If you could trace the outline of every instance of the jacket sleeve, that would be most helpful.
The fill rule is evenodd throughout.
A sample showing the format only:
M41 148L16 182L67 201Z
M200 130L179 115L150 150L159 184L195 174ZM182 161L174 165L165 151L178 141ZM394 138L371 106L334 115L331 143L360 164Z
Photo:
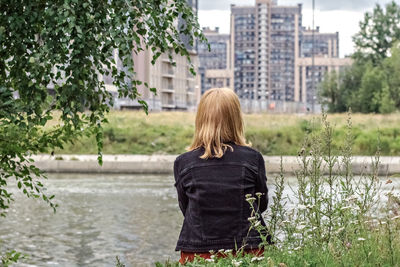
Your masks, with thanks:
M182 183L182 181L179 176L179 171L178 160L175 160L174 165L174 170L175 186L177 190L178 200L179 206L184 216L185 216L186 209L188 204L188 199L184 190Z
M258 167L258 175L256 185L256 193L259 192L263 194L260 198L260 204L259 209L261 213L265 211L267 209L268 203L268 192L267 183L266 185L267 180L264 160L261 154L259 154Z

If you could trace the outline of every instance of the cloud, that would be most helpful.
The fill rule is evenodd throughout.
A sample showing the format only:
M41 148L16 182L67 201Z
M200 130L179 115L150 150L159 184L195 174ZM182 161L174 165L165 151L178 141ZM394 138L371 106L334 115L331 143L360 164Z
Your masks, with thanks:
M224 33L225 34L230 32L230 11L226 10L199 10L198 14L199 18L199 22L202 27L208 27L212 28L219 27L219 29L220 33Z
M317 9L324 11L342 10L353 11L364 11L373 8L377 2L378 4L384 5L390 1L388 0L334 0L336 1L328 0L315 0L315 5ZM254 5L255 0L199 0L199 9L204 10L229 10L231 4L242 5ZM312 8L312 0L278 0L278 5L296 5L301 2L305 8Z
M198 0L199 2L199 9L202 10L230 10L230 6L231 4L235 4L240 6L245 5L254 5L255 1L256 0Z
M320 26L320 32L339 32L339 48L340 56L342 57L353 53L354 49L352 40L352 36L359 31L359 21L363 19L363 12L357 11L331 10L333 11L316 11L315 16L315 20L316 26ZM312 9L303 9L303 19L302 24L307 27L312 25Z
M344 10L349 11L364 11L371 8L371 7L375 6L376 0L343 0L327 1L315 0L315 5L317 10L318 9L324 11ZM312 1L306 1L309 2L306 6L310 7L311 9L312 5Z

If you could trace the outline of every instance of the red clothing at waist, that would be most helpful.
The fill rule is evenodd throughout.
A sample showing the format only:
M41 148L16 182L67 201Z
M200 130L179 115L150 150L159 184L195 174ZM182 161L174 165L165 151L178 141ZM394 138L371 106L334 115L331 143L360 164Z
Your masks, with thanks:
M208 252L203 253L189 252L181 251L181 257L178 263L185 264L186 262L190 262L194 261L195 257L198 256L205 259L210 259L212 255L215 255L216 257L220 257L224 258L228 255L223 252L218 252L214 254L212 254ZM244 251L244 253L249 254L253 254L256 256L262 256L264 252L264 249L261 249L257 248L255 249L249 249ZM236 252L233 252L233 255L236 255Z

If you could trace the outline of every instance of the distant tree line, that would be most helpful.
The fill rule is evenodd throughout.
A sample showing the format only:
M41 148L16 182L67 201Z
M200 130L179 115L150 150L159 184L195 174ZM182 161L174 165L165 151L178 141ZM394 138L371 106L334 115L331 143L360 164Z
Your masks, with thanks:
M382 8L378 3L372 12L365 13L364 18L360 23L360 30L353 38L356 51L352 56L353 60L352 65L339 72L334 71L327 74L324 79L319 88L319 98L322 104L327 107L329 112L344 112L351 108L354 112L369 113L390 113L400 109L400 5L393 1Z

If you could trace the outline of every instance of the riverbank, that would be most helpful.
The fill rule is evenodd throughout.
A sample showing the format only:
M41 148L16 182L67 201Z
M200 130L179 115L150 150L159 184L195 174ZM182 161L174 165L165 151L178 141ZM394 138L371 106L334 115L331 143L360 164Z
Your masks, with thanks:
M173 165L176 155L103 155L103 165L99 166L97 159L97 155L59 155L55 156L45 155L38 155L33 157L35 160L35 165L44 171L50 173L93 173L116 174L173 174ZM379 175L383 176L388 175L400 175L400 157L390 157L384 156L380 158L381 166L379 170ZM355 175L360 175L365 173L369 173L372 158L367 156L354 156L352 164L352 170ZM286 156L282 158L283 162L283 169L284 173L293 175L296 171L300 170L300 166L298 162L298 158L294 156ZM267 173L272 174L279 173L280 169L280 156L264 156ZM340 171L336 169L335 172L337 173Z

